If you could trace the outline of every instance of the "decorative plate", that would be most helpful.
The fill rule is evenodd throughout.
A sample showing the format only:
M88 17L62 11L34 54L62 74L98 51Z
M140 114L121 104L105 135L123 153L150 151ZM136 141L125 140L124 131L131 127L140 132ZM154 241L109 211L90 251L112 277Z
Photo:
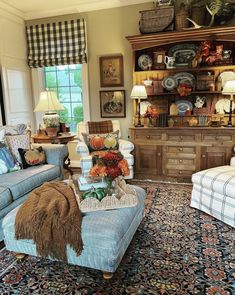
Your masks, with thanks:
M222 72L219 76L219 80L220 79L222 83L222 87L224 86L226 82L231 80L235 80L235 72L231 71L226 71Z
M187 110L192 110L193 108L193 106L191 102L186 100L179 100L175 102L178 108L178 111L179 115L184 115L186 111Z
M194 75L191 74L186 72L180 72L182 73L178 73L174 75L174 77L177 82L177 84L184 83L188 84L189 86L193 87L195 82L195 79Z
M143 70L148 70L151 66L152 68L153 62L150 56L145 54L141 55L138 59L138 66Z
M165 77L162 82L162 86L167 90L170 91L177 87L178 85L177 81L174 76L167 76L169 77Z
M184 43L186 44L180 44L176 45L169 49L168 54L170 56L175 57L175 61L174 66L179 67L187 67L195 56L198 49L198 47L194 44L190 44Z

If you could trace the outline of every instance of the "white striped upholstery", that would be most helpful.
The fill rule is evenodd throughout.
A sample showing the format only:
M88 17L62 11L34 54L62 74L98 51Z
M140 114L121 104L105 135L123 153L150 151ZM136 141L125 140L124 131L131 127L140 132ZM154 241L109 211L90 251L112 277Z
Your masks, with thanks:
M191 202L191 206L198 209L203 211L228 224L235 227L235 167L231 166L221 166L201 171L192 175L193 188L192 193Z

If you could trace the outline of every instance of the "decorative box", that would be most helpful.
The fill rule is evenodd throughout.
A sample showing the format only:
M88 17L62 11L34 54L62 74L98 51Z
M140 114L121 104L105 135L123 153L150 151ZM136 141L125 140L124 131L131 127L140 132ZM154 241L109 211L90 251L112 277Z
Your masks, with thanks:
M164 31L172 31L174 28L174 6L161 6L158 8L151 10L140 11L141 15L141 18L139 24L139 28L141 33L143 34L148 33L152 33Z

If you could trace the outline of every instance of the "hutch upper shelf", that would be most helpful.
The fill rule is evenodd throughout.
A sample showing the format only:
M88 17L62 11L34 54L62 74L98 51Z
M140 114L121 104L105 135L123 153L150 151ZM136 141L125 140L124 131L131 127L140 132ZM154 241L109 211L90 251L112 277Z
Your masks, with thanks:
M195 41L210 40L225 41L230 41L235 42L235 26L221 26L219 27L215 27L195 29L191 28L181 31L176 31L164 32L152 34L148 34L131 36L126 37L130 43L134 51L135 51L152 47L165 45L168 44L180 42Z

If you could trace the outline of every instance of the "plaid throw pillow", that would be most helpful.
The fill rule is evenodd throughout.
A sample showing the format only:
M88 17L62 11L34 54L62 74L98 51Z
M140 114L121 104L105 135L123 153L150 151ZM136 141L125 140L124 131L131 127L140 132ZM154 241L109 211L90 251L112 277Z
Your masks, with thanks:
M105 120L107 121L102 121L94 122L96 121L90 122L88 122L89 135L90 134L101 134L113 132L113 128L112 121L110 120Z

